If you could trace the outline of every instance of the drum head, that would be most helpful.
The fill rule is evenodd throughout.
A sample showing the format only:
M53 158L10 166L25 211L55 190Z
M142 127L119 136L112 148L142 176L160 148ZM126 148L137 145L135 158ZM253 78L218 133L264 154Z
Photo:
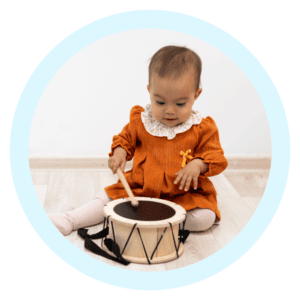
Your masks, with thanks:
M155 228L165 227L166 225L169 226L169 223L178 224L185 220L186 216L186 212L183 207L170 201L145 197L136 197L139 203L138 207L133 207L130 202L128 198L119 199L108 202L104 208L104 213L105 217L109 217L110 220L114 220L116 222L130 225L138 224L137 226L140 228L144 227Z
M168 219L174 216L176 212L171 206L166 205L162 203L151 201L140 201L137 207L132 206L130 201L126 201L115 206L113 211L118 215L128 219L140 221L158 221Z

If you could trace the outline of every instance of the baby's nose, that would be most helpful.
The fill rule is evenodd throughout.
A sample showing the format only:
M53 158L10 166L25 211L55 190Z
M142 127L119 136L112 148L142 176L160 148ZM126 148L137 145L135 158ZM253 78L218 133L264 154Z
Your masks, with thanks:
M172 107L167 107L165 112L167 113L165 114L175 114L176 112L174 108Z

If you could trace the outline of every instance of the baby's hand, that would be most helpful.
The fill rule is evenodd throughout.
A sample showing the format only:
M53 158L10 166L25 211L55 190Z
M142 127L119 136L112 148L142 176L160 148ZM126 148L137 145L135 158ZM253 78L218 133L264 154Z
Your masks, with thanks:
M114 151L113 156L110 157L108 161L108 166L112 171L114 175L119 167L120 167L123 172L124 172L126 161L127 154L126 150L119 146L120 147L115 148Z
M203 174L207 169L207 164L206 164L200 159L194 159L178 172L176 173L177 177L174 183L175 184L177 184L181 180L180 184L179 189L183 189L184 185L185 187L185 191L189 191L190 185L193 179L194 185L194 189L196 190L197 189L198 177L202 171Z

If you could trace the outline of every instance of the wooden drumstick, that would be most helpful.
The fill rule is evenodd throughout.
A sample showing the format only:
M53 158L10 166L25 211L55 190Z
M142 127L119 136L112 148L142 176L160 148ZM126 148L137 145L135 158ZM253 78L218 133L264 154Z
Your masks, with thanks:
M136 207L139 204L137 199L134 196L132 192L124 175L121 169L119 167L117 170L117 173L121 182L127 193L131 201L132 206Z

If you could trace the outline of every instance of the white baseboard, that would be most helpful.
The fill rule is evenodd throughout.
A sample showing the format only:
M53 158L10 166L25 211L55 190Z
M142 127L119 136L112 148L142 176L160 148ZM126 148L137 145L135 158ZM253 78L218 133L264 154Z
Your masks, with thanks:
M104 169L102 170L108 169L108 156L104 155L37 155L29 155L29 163L30 169ZM256 170L269 170L271 165L271 155L225 155L228 161L228 165L227 170L241 169ZM126 169L131 169L133 160L126 163Z
M71 168L78 169L108 169L108 156L106 155L47 155L29 155L29 161L30 169L67 169ZM126 166L129 166L131 162L127 162Z
M270 170L271 166L271 162L272 158L271 155L226 155L226 157L228 161L228 165L227 170L232 170L236 169L238 170L242 169L249 170Z

